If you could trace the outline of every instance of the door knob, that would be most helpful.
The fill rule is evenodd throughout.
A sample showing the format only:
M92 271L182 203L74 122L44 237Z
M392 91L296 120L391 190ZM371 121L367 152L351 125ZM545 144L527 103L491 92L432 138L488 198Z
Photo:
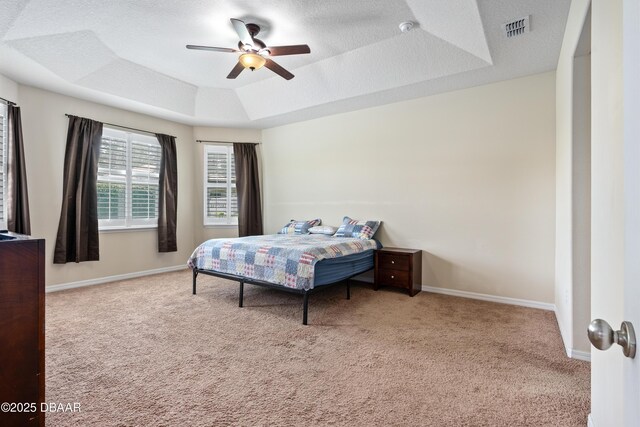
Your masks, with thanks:
M626 357L634 358L636 350L636 339L633 325L627 321L623 321L620 330L614 331L608 323L601 319L596 319L591 322L588 327L588 337L593 346L601 350L606 350L611 347L614 342L622 346L623 352Z

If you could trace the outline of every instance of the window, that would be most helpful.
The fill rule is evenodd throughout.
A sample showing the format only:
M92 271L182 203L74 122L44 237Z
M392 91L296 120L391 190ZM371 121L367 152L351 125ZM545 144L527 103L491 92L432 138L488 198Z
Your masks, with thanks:
M152 136L130 132L104 127L98 165L97 191L98 199L98 217L101 230L157 226L158 209L159 175L161 156L161 148L157 139Z
M214 145L205 146L204 154L204 168L205 174L204 181L204 225L238 225L237 189L236 188L235 165L232 146Z
M6 186L6 154L7 150L6 145L7 137L6 133L7 125L7 107L5 103L0 103L0 229L7 229L6 196L7 191Z

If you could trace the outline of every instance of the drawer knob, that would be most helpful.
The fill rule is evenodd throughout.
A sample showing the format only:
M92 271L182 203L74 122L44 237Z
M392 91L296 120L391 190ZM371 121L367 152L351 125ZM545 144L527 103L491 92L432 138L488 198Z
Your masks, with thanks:
M394 279L396 277L393 275L391 275L391 279Z
M391 264L395 264L395 260L394 262L392 259Z

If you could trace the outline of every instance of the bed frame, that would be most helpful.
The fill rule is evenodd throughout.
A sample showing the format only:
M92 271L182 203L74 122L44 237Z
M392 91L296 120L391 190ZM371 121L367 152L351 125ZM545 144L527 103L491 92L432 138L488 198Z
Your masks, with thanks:
M303 295L303 317L302 324L307 326L308 310L308 303L309 295L323 289L328 288L346 281L347 299L350 300L350 282L352 278L363 273L363 271L333 283L327 284L308 290L290 288L280 285L241 276L204 269L193 268L193 294L196 295L196 280L199 273L239 282L239 307L243 307L243 295L245 283L283 291Z

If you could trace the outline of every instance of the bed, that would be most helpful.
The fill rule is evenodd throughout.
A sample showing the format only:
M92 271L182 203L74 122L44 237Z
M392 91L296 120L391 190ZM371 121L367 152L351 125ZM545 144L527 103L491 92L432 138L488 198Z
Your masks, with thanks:
M252 284L303 295L303 324L307 325L309 295L327 287L346 281L347 299L350 299L349 279L373 268L374 250L381 248L381 244L374 239L365 239L349 237L336 237L319 234L276 234L270 235L208 240L196 248L188 261L188 266L193 270L193 294L196 294L196 285L197 277L200 273L232 280L239 282L239 306L243 307L243 298L244 284Z

